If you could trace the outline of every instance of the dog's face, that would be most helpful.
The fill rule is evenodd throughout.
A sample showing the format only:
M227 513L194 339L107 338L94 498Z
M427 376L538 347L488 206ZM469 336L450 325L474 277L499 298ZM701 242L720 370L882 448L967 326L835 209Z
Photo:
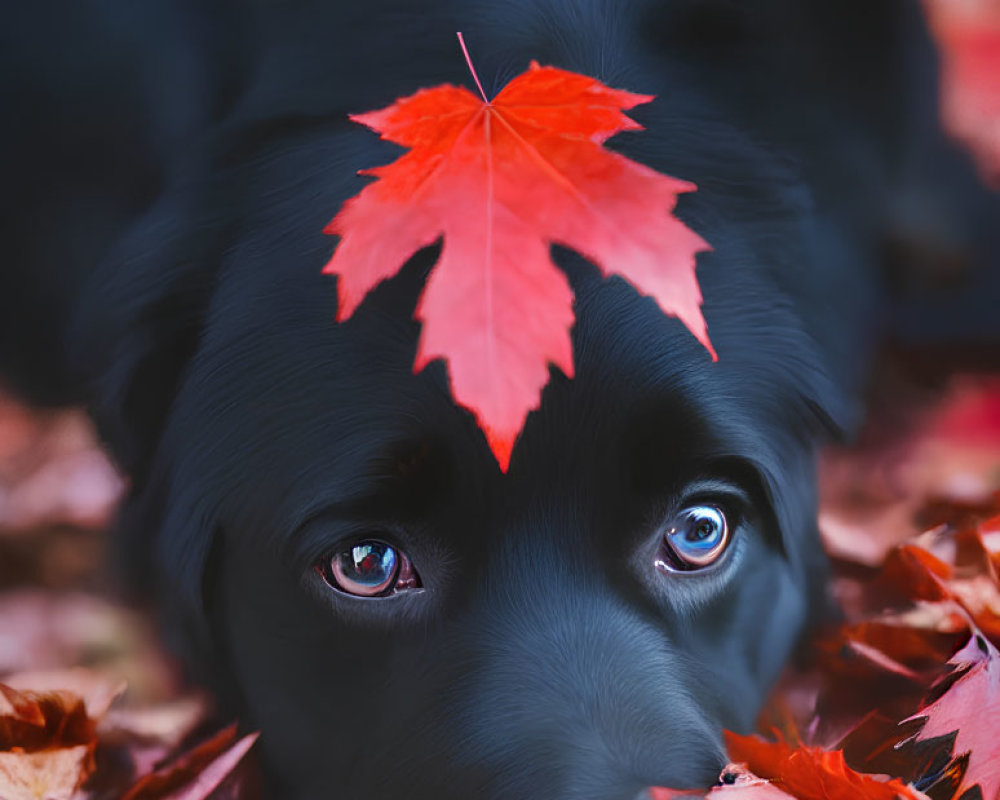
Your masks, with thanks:
M774 313L763 320L721 281L706 281L707 313L721 361L716 365L683 327L622 281L603 281L593 268L561 254L577 292L576 378L554 375L502 475L472 417L450 400L443 364L412 374L418 328L410 316L434 251L423 252L344 324L333 323L333 281L296 264L285 274L253 267L253 237L239 248L216 290L202 339L172 410L154 480L171 486L156 558L169 574L166 604L175 603L179 585L205 586L199 608L217 672L251 728L260 728L263 758L279 780L278 796L292 798L633 798L645 785L696 786L712 782L724 762L719 730L748 728L765 692L795 643L809 612L809 559L816 557L811 428L802 377L792 370L801 341Z
M733 127L694 118L699 100L684 97L641 113L647 132L619 146L639 162L698 182L699 192L682 198L678 213L715 248L698 261L716 364L682 326L620 279L607 280L570 253L556 253L575 290L574 379L554 373L514 450L509 472L502 475L471 415L451 401L443 363L412 373L419 329L412 312L437 252L429 248L372 293L349 321L337 325L335 281L319 273L334 243L320 231L344 199L357 191L356 168L387 160L368 134L342 121L279 120L226 147L208 176L168 193L109 261L90 306L101 319L87 347L99 360L99 416L136 482L123 520L135 544L132 572L152 584L162 606L248 726L263 731L259 746L281 798L358 800L407 797L441 800L632 799L646 785L695 786L712 782L723 764L721 728L746 729L823 593L815 522L813 454L825 426L847 418L843 376L854 366L843 309L861 306L856 288L839 268L840 253L815 223L804 186Z

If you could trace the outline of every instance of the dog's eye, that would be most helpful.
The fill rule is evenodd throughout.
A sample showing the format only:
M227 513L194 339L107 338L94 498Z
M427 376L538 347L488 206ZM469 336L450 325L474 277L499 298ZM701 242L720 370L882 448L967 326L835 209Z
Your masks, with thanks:
M696 505L685 508L675 515L666 528L661 549L656 562L658 568L670 571L690 571L705 568L716 562L724 552L730 540L730 531L726 516L720 508L710 505Z
M376 540L363 540L326 558L317 565L317 569L332 587L348 594L361 597L381 597L403 589L419 588L419 580L407 556L392 546Z

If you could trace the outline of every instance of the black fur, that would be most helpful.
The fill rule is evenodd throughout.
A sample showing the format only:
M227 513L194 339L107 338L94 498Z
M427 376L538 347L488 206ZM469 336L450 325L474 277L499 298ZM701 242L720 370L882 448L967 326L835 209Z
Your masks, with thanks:
M886 300L882 265L886 242L921 237L946 250L990 253L997 200L976 186L969 166L937 129L932 53L915 3L860 0L664 0L407 0L248 2L86 0L35 20L22 4L4 35L4 94L26 112L4 123L4 239L14 256L0 274L0 357L9 381L42 402L85 399L133 486L118 523L126 572L161 609L168 632L199 672L260 738L275 797L290 798L483 800L630 799L646 785L708 785L724 762L719 729L745 730L809 619L823 612L825 568L816 535L815 448L854 429L872 340L885 327L920 335L915 308ZM392 159L397 151L346 118L428 85L469 82L453 34L462 29L490 93L536 59L658 98L633 114L648 130L617 137L610 146L660 171L698 183L677 212L715 248L697 259L710 334L721 359L715 364L682 325L619 279L606 280L570 251L554 250L576 291L575 379L556 371L514 451L509 474L502 477L474 420L451 401L441 363L412 375L418 327L411 314L437 249L423 251L343 324L334 324L335 282L319 274L334 245L321 228L363 183L356 170ZM741 524L720 569L667 577L651 567L664 518L692 498L719 497ZM370 535L410 553L425 589L378 600L357 600L330 590L312 566L345 543ZM961 314L956 324L935 318L938 336L980 334Z

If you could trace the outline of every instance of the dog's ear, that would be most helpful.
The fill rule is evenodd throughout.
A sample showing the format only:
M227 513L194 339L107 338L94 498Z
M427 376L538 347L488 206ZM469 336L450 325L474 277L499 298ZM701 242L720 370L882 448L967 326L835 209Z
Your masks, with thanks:
M167 631L184 651L204 651L206 643L202 589L214 537L211 527L184 541L197 542L177 565L164 560L165 541L176 538L167 527L166 488L171 482L159 453L163 434L190 361L197 351L222 256L228 241L227 223L215 209L227 207L205 190L206 182L191 181L184 187L166 191L133 225L109 252L81 293L71 328L75 364L80 364L89 406L103 441L129 479L129 493L116 521L116 556L127 588L148 599L163 594Z
M73 361L80 366L87 389L88 401L102 438L121 467L133 481L142 482L150 466L166 417L186 366L197 347L225 237L222 225L206 225L200 211L207 201L199 192L167 191L119 240L87 283L79 299L72 327Z

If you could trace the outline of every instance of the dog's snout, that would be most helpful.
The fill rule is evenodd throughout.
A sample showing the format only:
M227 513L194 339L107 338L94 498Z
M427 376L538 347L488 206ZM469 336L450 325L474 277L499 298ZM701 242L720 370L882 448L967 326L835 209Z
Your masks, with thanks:
M576 800L634 800L647 786L662 785L684 788L710 785L724 762L716 732L687 677L688 666L662 634L609 593L564 591L530 591L518 598L507 592L506 604L489 599L493 613L480 617L474 655L464 663L470 668L460 677L462 704L469 709L461 738L466 759L485 766L494 777L492 798L572 798ZM488 714L474 713L472 709L489 709Z

